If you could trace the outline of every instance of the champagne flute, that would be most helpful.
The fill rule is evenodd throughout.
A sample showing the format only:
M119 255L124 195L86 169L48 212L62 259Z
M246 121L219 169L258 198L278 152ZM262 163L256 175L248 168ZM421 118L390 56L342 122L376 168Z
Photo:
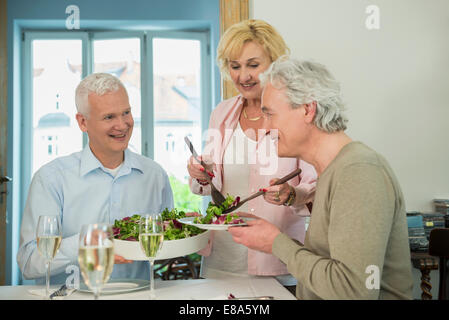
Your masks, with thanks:
M162 216L159 214L148 214L141 217L139 228L139 242L142 250L146 257L148 258L150 266L150 299L155 299L154 284L154 261L156 256L160 250L164 239L163 222Z
M94 294L95 300L98 300L102 289L104 285L108 281L113 269L114 263L114 251L112 226L104 223L100 223L94 224L83 225L80 233L79 244L79 252L78 259L82 275L86 284Z
M38 251L41 256L45 259L46 263L46 298L50 300L50 273L51 275L50 265L52 260L55 256L59 249L62 239L62 230L60 222L59 216L40 215L38 219L37 232L36 230L37 245Z

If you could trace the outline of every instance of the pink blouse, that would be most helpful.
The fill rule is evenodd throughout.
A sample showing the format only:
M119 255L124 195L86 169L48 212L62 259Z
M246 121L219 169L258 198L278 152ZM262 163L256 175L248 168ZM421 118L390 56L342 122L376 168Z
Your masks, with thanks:
M269 186L269 181L273 178L279 178L286 175L298 167L302 169L301 177L296 177L288 182L295 188L296 194L295 202L292 206L274 205L266 202L262 196L247 202L250 213L260 217L272 223L292 238L304 243L305 233L305 216L309 216L310 212L305 203L313 201L316 183L316 172L312 165L295 158L279 158L274 154L274 162L268 163L267 156L255 157L259 160L250 165L249 194L256 192L261 188ZM227 146L237 126L243 105L243 97L239 95L222 102L214 109L211 115L205 148L202 155L211 157L215 165L213 182L219 191L223 187L223 157ZM257 275L277 275L288 274L286 266L276 256L253 250L248 248L248 274ZM189 178L189 184L192 192L201 195L210 195L210 185L202 186L195 179ZM257 153L262 152L267 153L269 149L260 147L269 145L271 136L260 134ZM210 255L213 243L214 235L212 231L208 246L198 253L205 256Z

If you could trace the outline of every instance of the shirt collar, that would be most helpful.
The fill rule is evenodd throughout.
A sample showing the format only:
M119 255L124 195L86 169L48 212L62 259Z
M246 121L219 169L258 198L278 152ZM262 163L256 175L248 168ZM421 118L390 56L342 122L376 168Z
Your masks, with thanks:
M81 156L80 171L80 176L83 176L94 170L99 168L103 170L104 166L101 163L95 156L90 149L89 145L86 145L82 152ZM136 169L143 173L144 170L142 164L138 160L135 154L133 154L130 150L126 149L124 152L124 161L123 166L121 170L121 174L119 175L124 175L130 173L132 169Z
M138 156L132 152L128 149L125 150L124 158L124 162L123 167L125 167L127 170L131 171L131 169L135 169L138 170L143 173L144 172L144 168L141 162L140 160L139 162Z

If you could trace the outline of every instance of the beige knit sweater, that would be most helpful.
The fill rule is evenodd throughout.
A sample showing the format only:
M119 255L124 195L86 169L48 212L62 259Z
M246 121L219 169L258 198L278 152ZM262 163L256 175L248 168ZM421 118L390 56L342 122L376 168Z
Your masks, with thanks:
M318 178L315 198L309 226L303 246L282 233L277 236L273 244L273 254L286 264L289 271L298 281L296 294L299 299L411 299L413 285L405 208L402 192L391 168L383 157L360 142L352 142L346 145Z

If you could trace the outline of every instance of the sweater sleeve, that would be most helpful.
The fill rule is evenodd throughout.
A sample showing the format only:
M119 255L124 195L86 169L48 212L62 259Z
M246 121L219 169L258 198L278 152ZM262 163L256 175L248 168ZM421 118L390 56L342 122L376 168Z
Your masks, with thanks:
M298 284L319 297L325 299L377 299L379 295L379 290L366 285L372 265L378 267L381 276L384 262L384 258L394 215L394 194L393 187L382 168L372 164L359 163L345 167L332 183L329 196L328 233L321 236L328 238L328 248L316 248L312 250L307 247L297 243L284 234L278 235L273 244L273 253L286 264L290 273L298 280ZM316 251L327 252L330 254L320 254ZM311 225L314 223L312 215Z

